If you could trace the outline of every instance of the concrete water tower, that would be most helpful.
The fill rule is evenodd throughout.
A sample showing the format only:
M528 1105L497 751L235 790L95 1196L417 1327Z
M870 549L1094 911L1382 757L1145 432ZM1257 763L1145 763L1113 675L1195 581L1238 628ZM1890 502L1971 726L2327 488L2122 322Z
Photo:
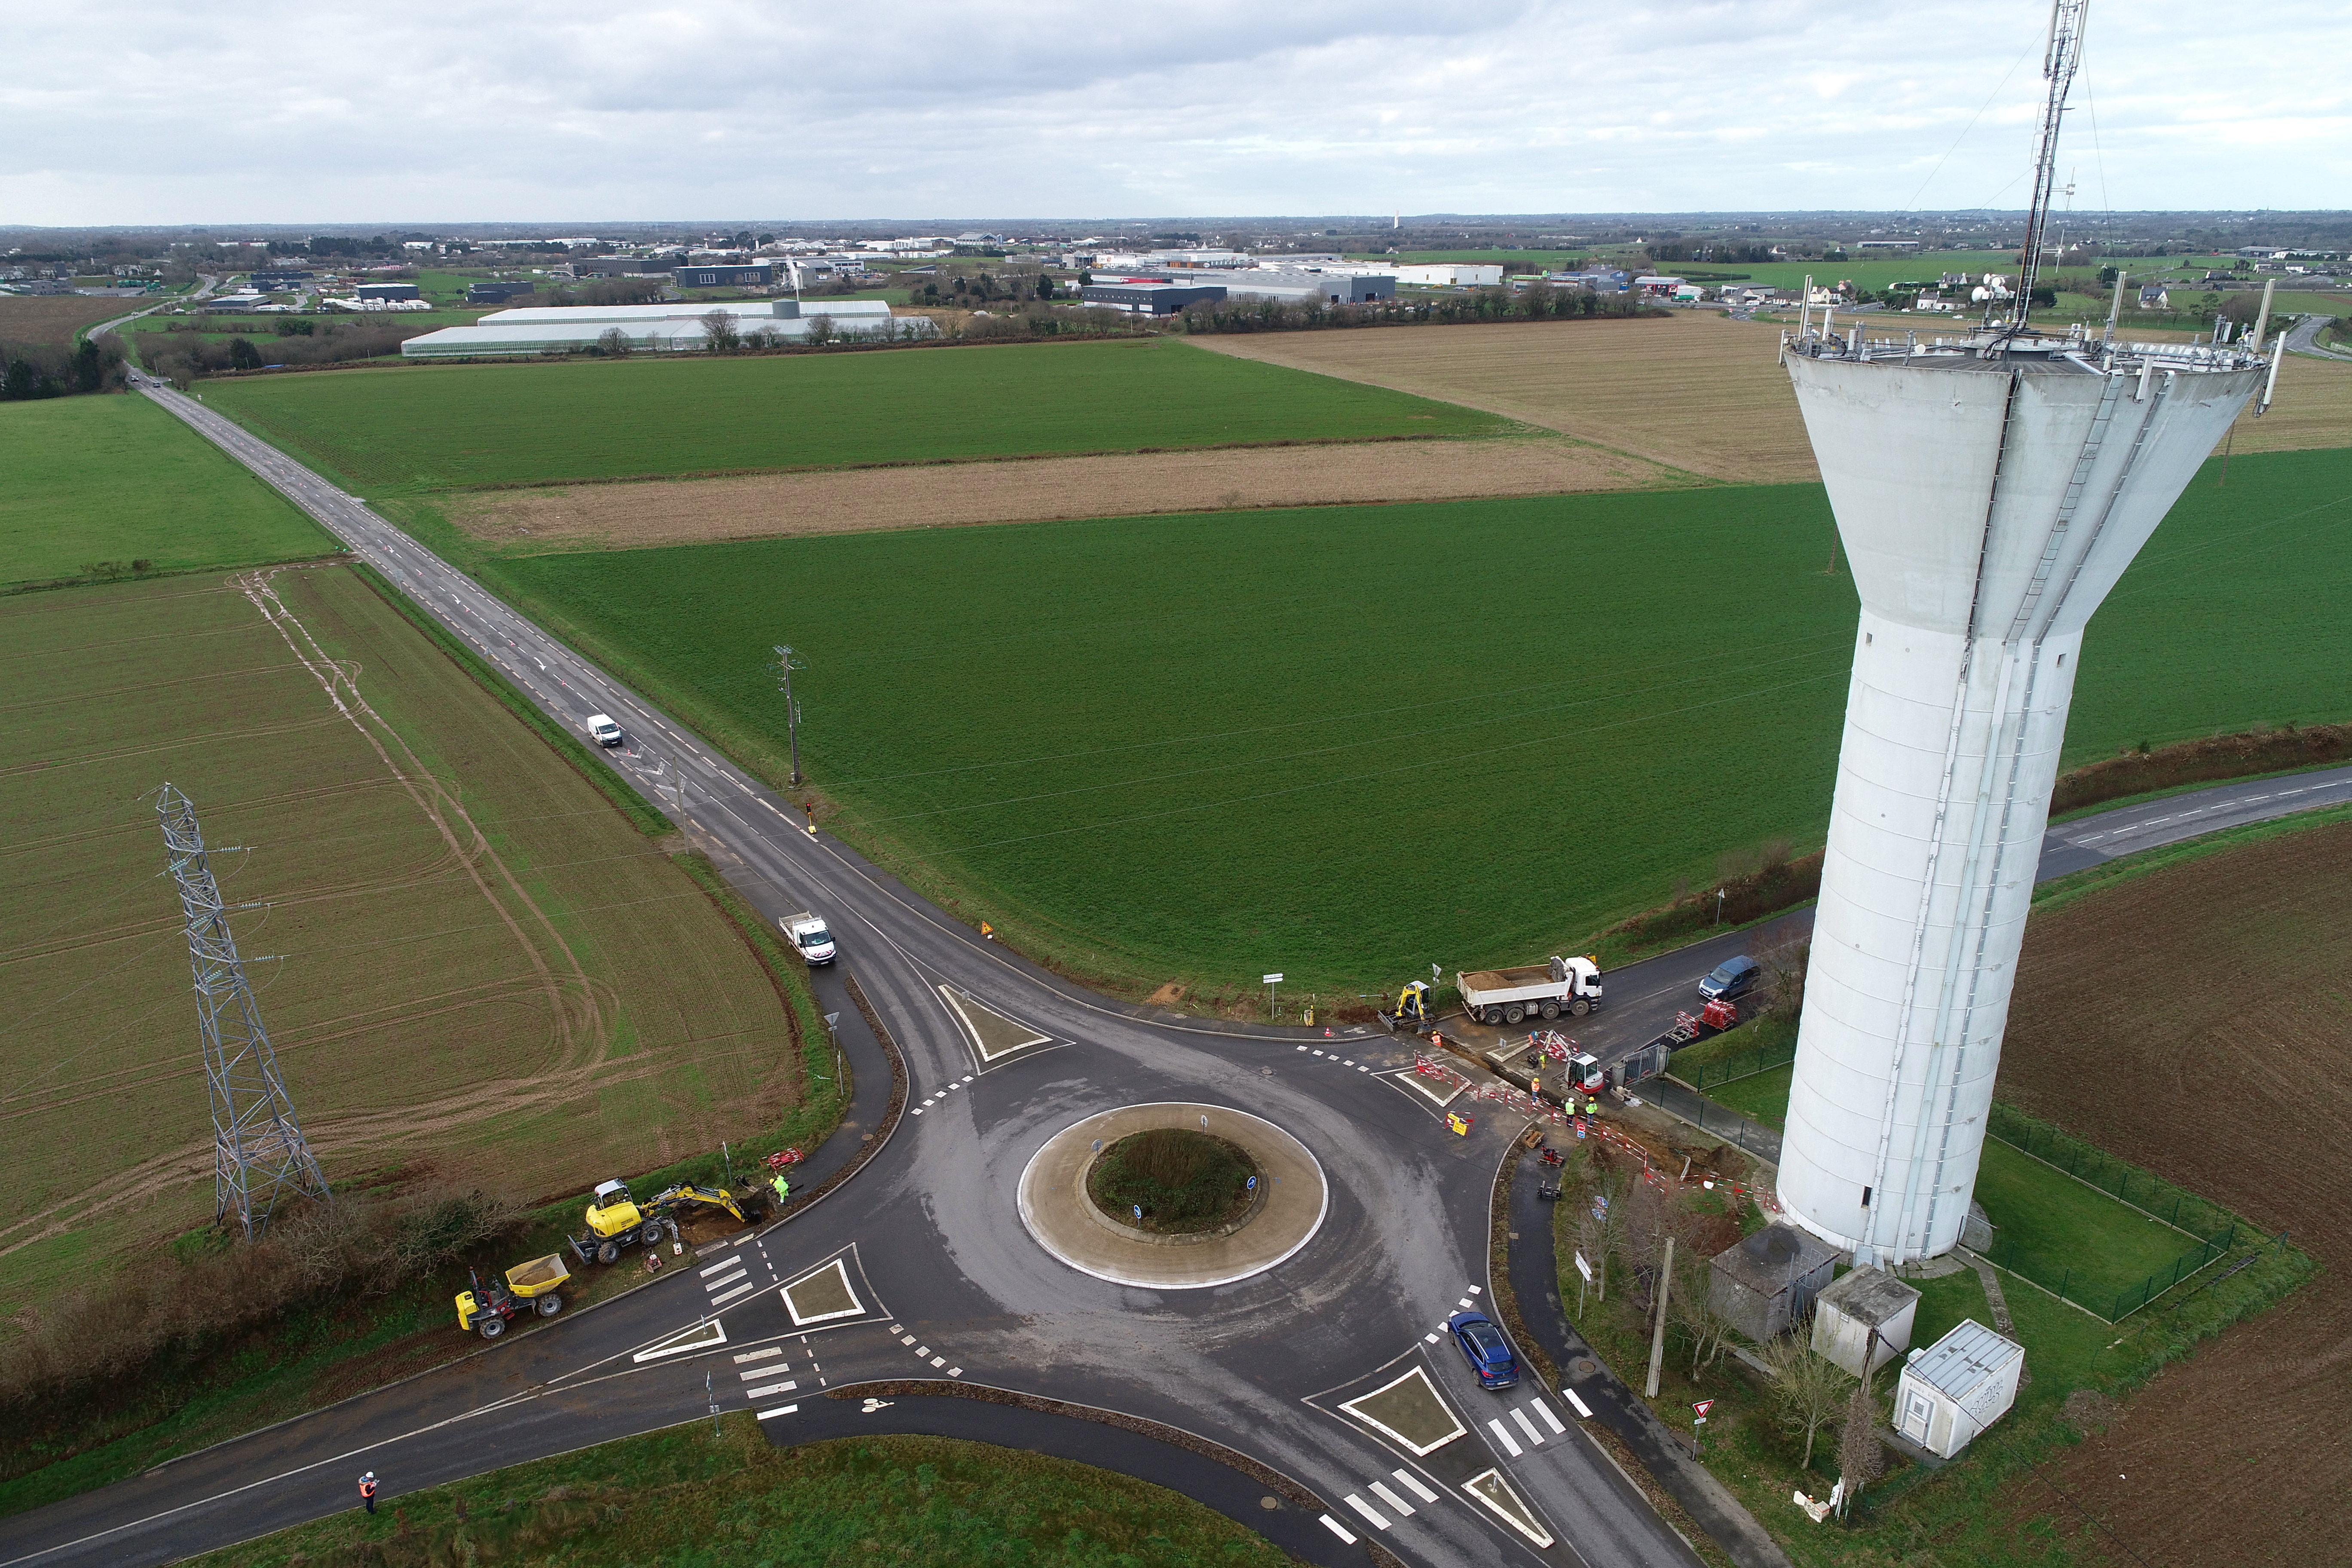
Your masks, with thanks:
M1808 315L1783 353L1863 603L1780 1174L1780 1195L1794 1221L1865 1262L1893 1265L1956 1245L1972 1188L2085 624L2242 408L2276 370L2258 334L2243 345L2125 344L2084 333L2044 334L2026 323L2049 202L2059 115L2081 35L2082 0L2053 7L2036 194L2010 314L1958 340L1878 337Z

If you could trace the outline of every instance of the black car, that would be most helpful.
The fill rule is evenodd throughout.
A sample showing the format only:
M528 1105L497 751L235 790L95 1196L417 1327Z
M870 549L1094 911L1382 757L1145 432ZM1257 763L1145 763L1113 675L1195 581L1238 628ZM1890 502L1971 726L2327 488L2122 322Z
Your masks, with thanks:
M1464 1310L1450 1317L1446 1324L1483 1387L1496 1390L1513 1386L1518 1380L1518 1370L1514 1353L1500 1329L1483 1314Z
M1736 1000L1754 989L1764 978L1763 967L1752 957L1742 955L1727 960L1707 974L1700 983L1699 992L1703 1000Z

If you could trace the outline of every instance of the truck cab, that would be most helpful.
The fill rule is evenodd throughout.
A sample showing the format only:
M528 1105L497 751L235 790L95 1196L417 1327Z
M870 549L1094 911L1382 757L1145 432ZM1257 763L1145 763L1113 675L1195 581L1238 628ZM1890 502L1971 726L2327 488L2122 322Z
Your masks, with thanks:
M836 956L836 947L825 921L811 912L805 911L782 918L778 924L807 963L813 967L831 963Z
M609 748L621 746L625 735L618 723L609 714L596 713L589 716L584 725L591 737L600 744Z

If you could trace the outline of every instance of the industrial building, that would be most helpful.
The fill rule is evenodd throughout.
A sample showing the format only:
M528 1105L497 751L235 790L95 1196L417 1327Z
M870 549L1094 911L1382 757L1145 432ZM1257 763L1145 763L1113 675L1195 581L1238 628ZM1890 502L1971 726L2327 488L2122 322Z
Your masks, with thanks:
M397 282L360 283L354 290L355 297L363 300L412 300L421 298L419 287L415 283Z
M677 266L674 275L679 288L766 287L774 283L774 264L768 262L728 262L712 264L695 263Z
M1496 287L1503 281L1504 268L1500 264L1475 264L1440 263L1400 265L1388 269L1399 283L1418 286Z
M527 357L583 352L597 345L606 331L619 329L633 352L697 352L706 347L705 317L717 310L730 316L740 337L762 331L780 342L806 340L822 317L832 338L926 337L937 332L929 316L893 317L887 302L876 300L803 301L790 299L719 304L693 301L633 306L587 307L526 307L494 312L470 326L446 328L407 340L401 347L404 358Z
M1137 278L1093 282L1083 287L1080 292L1083 303L1139 314L1158 316L1174 313L1195 302L1223 300L1228 295L1224 286L1171 282L1164 279Z
M1878 1268L1865 1267L1851 1270L1821 1291L1815 1301L1811 1351L1859 1378L1909 1350L1920 1291Z
M1803 1320L1818 1294L1832 1282L1838 1252L1814 1237L1787 1225L1774 1224L1751 1235L1711 1258L1709 1300L1716 1309L1757 1343L1767 1343Z

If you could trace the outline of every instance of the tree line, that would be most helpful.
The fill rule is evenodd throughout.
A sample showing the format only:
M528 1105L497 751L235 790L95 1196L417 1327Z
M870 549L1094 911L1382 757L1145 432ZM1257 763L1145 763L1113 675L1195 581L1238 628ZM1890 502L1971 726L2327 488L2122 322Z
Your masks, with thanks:
M108 333L70 347L54 344L0 344L0 401L26 401L120 390L125 384L124 352L117 336Z
M1426 298L1403 296L1342 305L1318 300L1295 302L1256 298L1200 302L1188 307L1174 317L1175 330L1193 333L1230 333L1378 326L1636 317L1666 314L1629 293L1602 296L1589 288L1559 289L1539 282L1517 291L1496 288Z

